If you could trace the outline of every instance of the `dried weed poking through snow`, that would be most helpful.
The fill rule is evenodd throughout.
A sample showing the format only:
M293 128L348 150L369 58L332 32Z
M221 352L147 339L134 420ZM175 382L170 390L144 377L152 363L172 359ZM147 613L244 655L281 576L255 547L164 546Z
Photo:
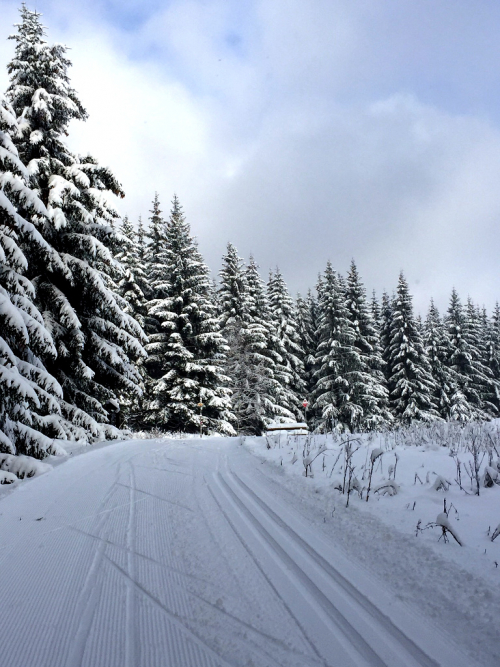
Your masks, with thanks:
M320 490L334 507L338 502L349 508L353 502L355 507L372 513L395 530L411 535L479 573L490 570L497 579L500 574L500 523L500 419L489 423L416 425L388 432L350 435L334 433L303 436L269 435L265 438L246 438L245 445L260 456L281 466L289 477L306 477L309 484ZM434 531L426 528L438 528L439 538ZM302 485L297 484L297 493L301 493ZM302 468L295 464L302 460Z

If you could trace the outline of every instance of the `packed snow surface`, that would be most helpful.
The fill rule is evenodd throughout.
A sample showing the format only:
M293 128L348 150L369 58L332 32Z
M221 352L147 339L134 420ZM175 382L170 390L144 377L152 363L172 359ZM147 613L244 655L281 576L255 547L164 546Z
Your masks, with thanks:
M0 567L2 645L0 666L187 667L229 666L434 667L497 666L498 662L490 614L500 611L499 592L478 577L434 553L423 540L387 529L376 517L336 501L331 485L322 491L313 480L287 474L282 466L252 454L249 449L266 451L264 438L243 444L241 439L139 440L114 444L71 457L45 474L10 486L0 500ZM466 593L484 596L476 618L458 603ZM438 576L442 586L434 588Z

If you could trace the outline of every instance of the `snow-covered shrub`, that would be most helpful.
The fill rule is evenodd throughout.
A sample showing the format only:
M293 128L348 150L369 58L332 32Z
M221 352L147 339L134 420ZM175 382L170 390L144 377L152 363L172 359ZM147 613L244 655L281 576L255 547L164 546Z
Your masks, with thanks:
M442 511L437 517L435 522L437 526L441 527L442 531L442 536L445 542L448 542L447 534L450 533L457 543L461 546L464 546L457 532L451 523L446 513Z
M18 479L30 478L42 474L51 470L51 466L36 459L29 456L19 455L21 456L16 456L8 454L0 454L0 471L7 472Z
M303 455L304 476L313 477L312 468L312 464L315 459L327 451L326 443L321 444L317 449L311 448L310 443L310 439L308 438L305 445Z
M7 484L11 484L17 481L17 477L13 473L6 471L4 471L0 470L0 485Z
M487 465L483 473L482 480L482 485L486 488L491 488L496 484L500 484L500 474L497 469Z
M373 487L373 492L382 495L395 496L399 491L399 486L392 480L387 480Z
M433 489L437 491L441 490L447 492L450 486L451 486L451 482L445 478L439 475L436 475L436 477L432 486Z

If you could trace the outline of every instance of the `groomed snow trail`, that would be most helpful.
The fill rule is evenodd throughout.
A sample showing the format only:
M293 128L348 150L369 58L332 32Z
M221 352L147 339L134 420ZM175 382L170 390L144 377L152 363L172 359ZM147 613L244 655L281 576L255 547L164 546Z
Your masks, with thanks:
M135 441L119 443L73 458L49 473L24 484L0 501L0 572L2 645L0 667L80 667L188 667L251 666L316 667L464 667L471 662L450 648L450 642L382 588L366 572L349 561L330 538L318 531L288 505L268 476L260 474L260 461L240 447L237 439L175 441Z

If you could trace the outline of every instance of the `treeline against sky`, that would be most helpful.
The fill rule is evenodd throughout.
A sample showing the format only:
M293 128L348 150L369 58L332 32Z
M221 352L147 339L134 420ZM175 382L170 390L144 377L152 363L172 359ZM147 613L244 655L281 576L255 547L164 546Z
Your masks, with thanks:
M11 84L0 99L0 452L41 457L60 452L60 440L91 442L119 436L122 428L197 432L202 415L204 432L261 433L271 421L304 419L302 403L307 398L309 426L319 430L374 430L417 421L490 419L500 414L500 311L497 305L492 316L453 292L447 312L441 317L433 303L423 323L413 312L412 301L404 275L400 276L395 294L368 298L354 261L345 277L328 264L319 277L315 290L293 300L279 270L272 271L265 283L253 258L246 265L230 243L215 285L175 195L168 214L163 213L157 193L146 225L119 218L106 194L125 195L115 176L91 155L73 155L65 143L70 120L86 120L86 112L69 80L66 47L47 43L40 15L23 7L14 40L15 54L8 66Z

